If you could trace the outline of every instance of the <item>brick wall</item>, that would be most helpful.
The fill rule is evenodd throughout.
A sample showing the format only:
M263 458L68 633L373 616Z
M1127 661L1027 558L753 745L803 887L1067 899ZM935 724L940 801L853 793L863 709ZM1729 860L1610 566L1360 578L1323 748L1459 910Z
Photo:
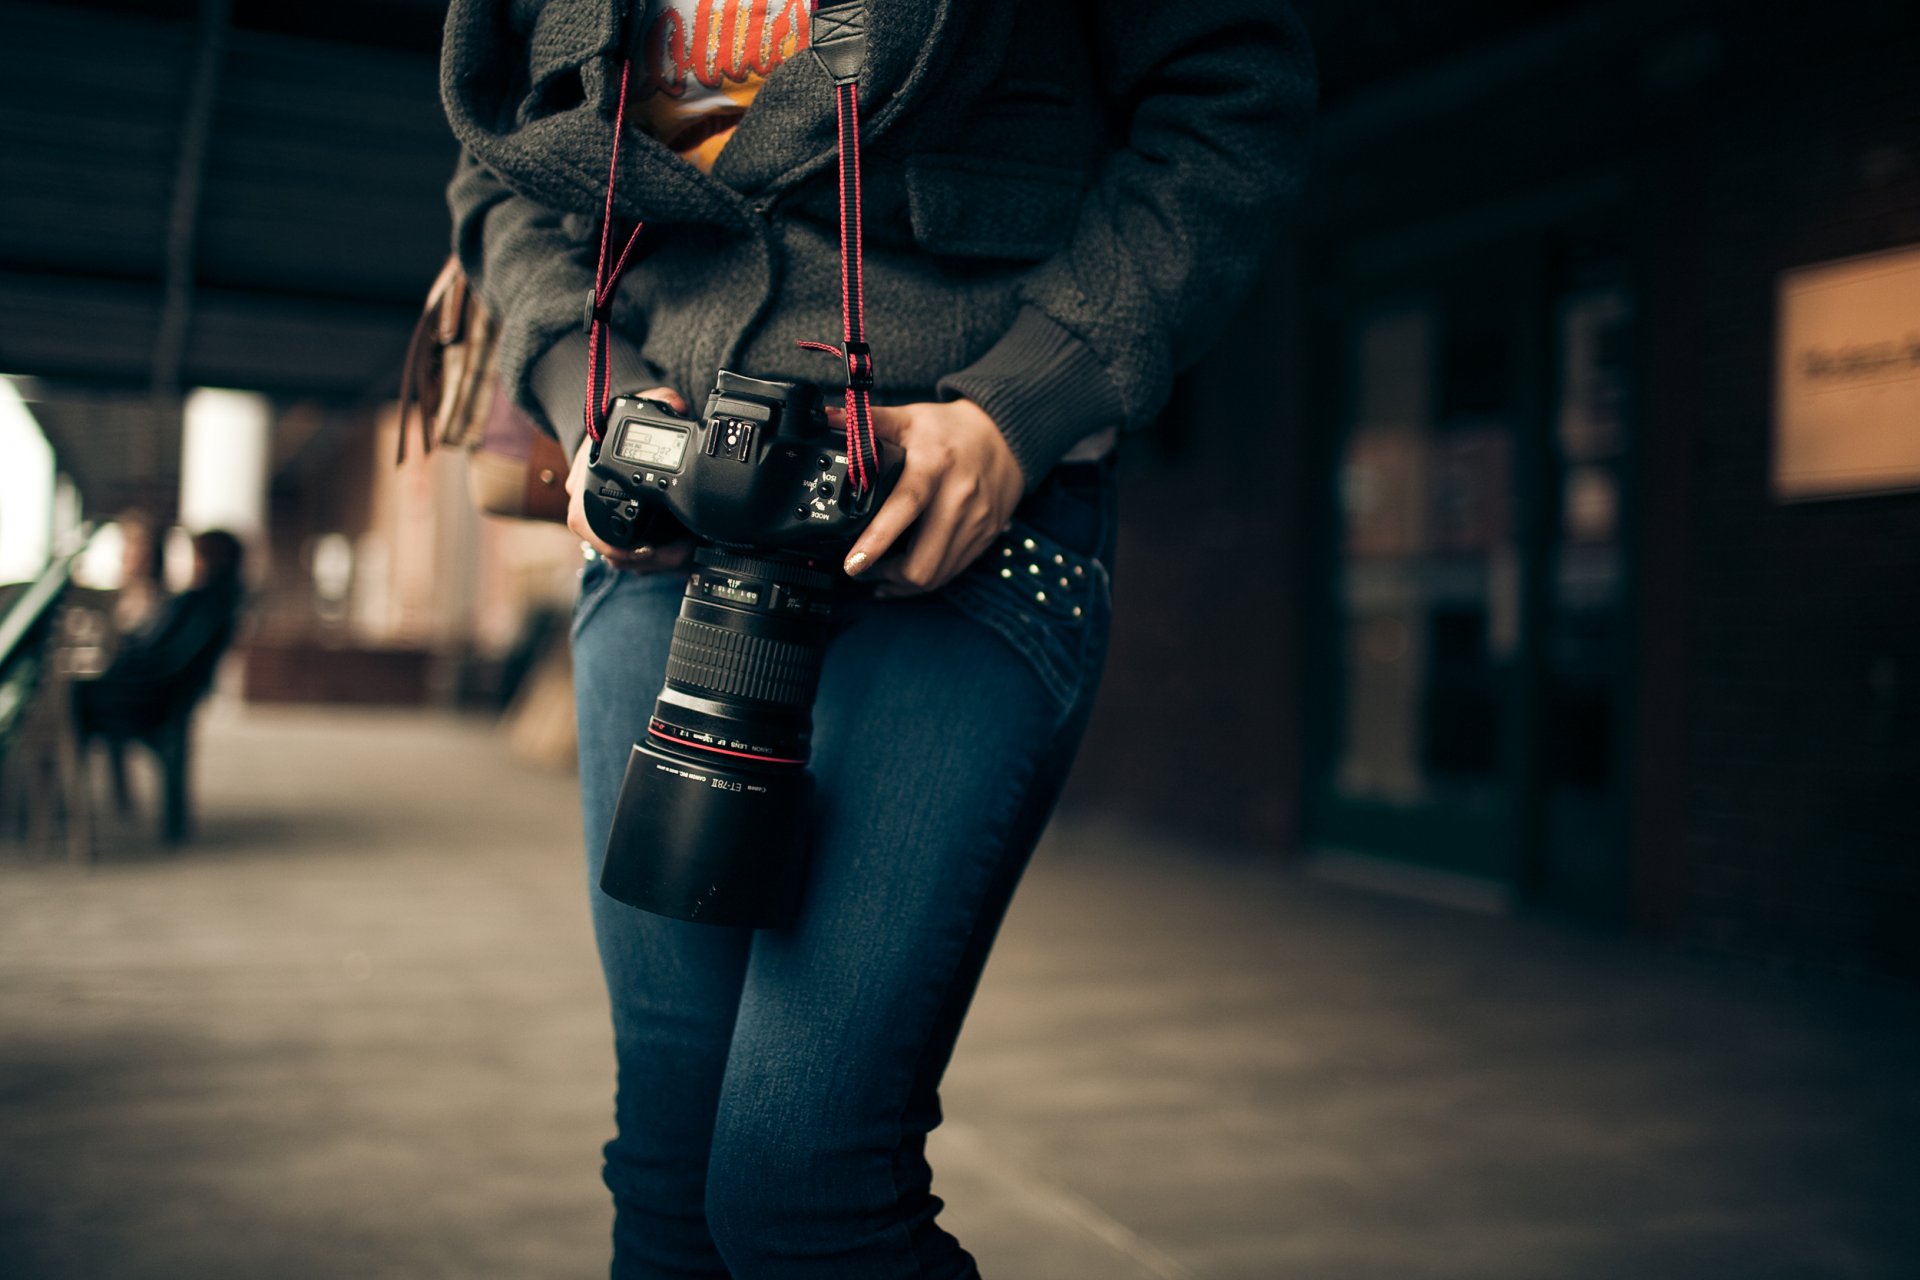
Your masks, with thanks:
M1334 106L1296 259L1309 290L1339 289L1339 257L1362 239L1424 229L1480 235L1477 211L1544 203L1590 179L1625 184L1624 227L1641 279L1642 346L1636 510L1641 544L1630 735L1634 918L1642 929L1766 961L1920 979L1920 742L1920 494L1780 506L1769 493L1776 276L1791 266L1920 242L1920 13L1909 4L1841 0L1812 15L1802 6L1707 3L1588 5L1559 33L1534 27L1468 50L1459 73L1394 79L1359 113ZM1184 385L1161 449L1135 440L1127 461L1115 651L1071 800L1228 842L1291 849L1298 840L1303 681L1313 679L1301 617L1320 570L1308 550L1338 414L1311 409L1329 390L1300 326L1295 275L1285 263L1270 274L1217 353ZM1277 395L1247 418L1246 369L1279 372ZM1498 93L1481 92L1482 71L1507 77Z
M1703 134L1692 151L1700 173L1698 394L1671 384L1688 373L1679 362L1665 362L1651 396L1680 396L1699 406L1692 453L1690 684L1679 925L1690 940L1783 962L1920 978L1920 735L1920 494L1783 505L1769 497L1776 275L1787 267L1920 242L1920 43L1908 39L1830 49L1801 76L1754 97Z
M1302 556L1306 432L1292 323L1296 308L1295 260L1282 248L1206 358L1180 382L1162 422L1123 448L1113 639L1102 689L1065 803L1231 847L1290 851L1297 838L1300 762L1298 601L1305 596Z

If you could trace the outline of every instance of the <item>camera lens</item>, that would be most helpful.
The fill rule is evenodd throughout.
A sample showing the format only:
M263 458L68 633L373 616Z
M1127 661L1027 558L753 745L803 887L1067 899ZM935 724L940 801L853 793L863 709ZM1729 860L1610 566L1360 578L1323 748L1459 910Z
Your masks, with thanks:
M630 752L600 885L609 895L628 904L682 919L755 927L779 925L792 917L801 884L813 781L808 769L812 710L831 621L834 577L801 558L761 557L701 548L671 640L665 683L644 737Z

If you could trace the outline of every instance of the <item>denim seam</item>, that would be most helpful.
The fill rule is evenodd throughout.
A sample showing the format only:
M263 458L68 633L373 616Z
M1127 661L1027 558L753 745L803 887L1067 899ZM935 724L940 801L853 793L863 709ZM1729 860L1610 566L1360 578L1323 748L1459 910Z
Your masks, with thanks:
M949 959L947 977L930 1006L929 1021L936 1024L961 975L961 965L974 932L980 925L980 915L999 869L998 863L1008 855L1007 843L1024 801L1041 769L1054 750L1066 717L1064 712L1049 729L1044 750L1035 750L1029 757L1023 772L1024 786L1006 788L1007 795L1018 799L995 818L990 838L981 840L981 847L996 850L979 879L980 897L969 914L969 926L961 933ZM905 1142L905 1115L913 1100L913 1089L920 1076L927 1056L934 1048L931 1035L907 1072L893 1125L894 1143L886 1159L886 1171L895 1206L903 1193L897 1175L897 1154ZM908 1249L917 1275L927 1274L920 1253L909 1232Z
M1023 625L1000 603L985 597L985 592L996 589L987 585L978 596L971 592L943 593L941 598L964 618L988 630L1011 647L1040 682L1054 703L1055 724L1073 703L1079 681L1059 669L1061 665L1045 654L1036 652L1028 637L1022 634Z
M603 582L586 584L587 575L594 571L595 565L589 565L582 573L583 589L576 602L569 632L570 639L577 641L585 625L620 582L620 572L604 566L598 570L606 575Z

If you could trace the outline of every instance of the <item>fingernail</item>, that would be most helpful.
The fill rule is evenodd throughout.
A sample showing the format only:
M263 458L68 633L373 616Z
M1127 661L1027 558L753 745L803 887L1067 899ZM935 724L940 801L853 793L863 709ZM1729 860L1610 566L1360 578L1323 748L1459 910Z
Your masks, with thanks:
M845 572L850 576L857 575L865 566L869 558L865 551L854 551L846 559L844 564Z
M631 556L636 559L649 558L654 554L654 549L649 546L639 546L632 549Z

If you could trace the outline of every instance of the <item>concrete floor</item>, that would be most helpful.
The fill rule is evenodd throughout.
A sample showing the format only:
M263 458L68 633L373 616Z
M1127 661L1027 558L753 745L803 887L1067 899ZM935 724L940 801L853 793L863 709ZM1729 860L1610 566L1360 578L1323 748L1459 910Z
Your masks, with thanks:
M1920 1276L1920 1006L1912 995L1734 968L1536 920L1480 917L1377 898L1076 820L1055 828L1016 904L951 1075L935 1163L950 1222L993 1280L1773 1280ZM203 728L201 841L173 855L122 829L101 866L82 873L15 849L0 856L0 1275L15 1279L585 1277L602 1274L607 1220L596 1157L609 1125L610 1049L582 903L571 780L526 772L481 728L426 717L217 708Z

